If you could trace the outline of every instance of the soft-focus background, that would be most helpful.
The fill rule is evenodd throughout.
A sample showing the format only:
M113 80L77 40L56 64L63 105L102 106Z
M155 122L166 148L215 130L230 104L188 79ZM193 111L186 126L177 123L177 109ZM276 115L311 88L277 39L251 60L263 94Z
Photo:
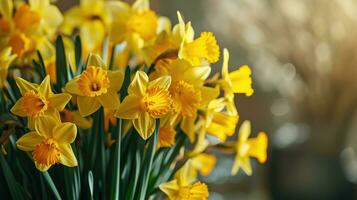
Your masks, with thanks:
M232 158L220 156L219 165L211 175L204 179L209 185L212 200L234 200L238 199L257 200L275 199L300 200L320 199L329 200L357 199L356 187L357 177L357 117L356 113L357 101L357 1L353 0L328 1L324 0L151 0L151 6L162 15L167 16L176 23L176 11L180 10L186 21L191 21L196 32L207 31L214 32L221 47L228 47L231 55L230 67L235 69L242 64L249 64L253 70L255 94L251 97L241 96L237 102L241 121L248 119L252 121L254 133L264 129L269 135L270 141L268 162L263 166L255 164L253 177L247 177L242 174L233 177L229 176ZM64 10L79 1L73 0L57 0L58 5ZM221 62L212 66L216 71L220 70Z

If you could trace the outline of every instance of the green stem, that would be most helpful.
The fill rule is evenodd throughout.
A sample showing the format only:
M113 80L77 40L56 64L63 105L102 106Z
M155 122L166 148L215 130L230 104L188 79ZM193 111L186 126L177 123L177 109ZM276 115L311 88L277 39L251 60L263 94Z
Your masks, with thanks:
M120 154L121 150L121 145L122 125L122 119L119 119L118 122L117 134L115 138L116 141L114 145L115 150L114 151L114 158L113 156L114 162L112 168L112 177L110 194L110 198L111 200L115 200L119 199L120 189L120 172L121 158Z

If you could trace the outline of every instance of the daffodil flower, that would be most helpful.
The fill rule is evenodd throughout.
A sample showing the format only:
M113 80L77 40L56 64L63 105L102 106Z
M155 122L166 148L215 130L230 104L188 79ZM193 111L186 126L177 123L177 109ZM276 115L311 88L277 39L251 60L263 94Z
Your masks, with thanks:
M51 89L49 76L46 76L40 85L29 82L19 77L16 77L16 83L19 89L22 96L15 104L10 111L14 114L23 117L28 117L28 124L29 128L33 127L33 123L42 117L47 117L44 115L50 115L59 118L58 112L63 110L71 98L71 95L64 93L54 94Z
M196 180L197 175L196 171L192 166L191 160L188 160L185 164L175 175L174 180L164 183L162 183L159 187L161 191L167 195L168 199L173 200L186 200L191 199L200 200L204 200L208 199L209 194L208 189L206 184Z
M8 72L8 68L12 62L16 57L16 55L11 55L11 47L8 47L0 51L0 88L3 88L4 84L4 83L6 80Z
M58 121L54 118L49 117L47 118L43 118L35 124L35 130L27 133L17 140L16 144L18 148L24 151L32 152L32 157L36 166L38 170L43 171L47 171L51 166L55 164L60 163L66 166L71 167L77 166L77 160L74 154L70 144L74 142L77 132L76 126L72 123L62 123Z
M238 172L240 168L248 175L252 175L252 170L250 162L250 158L253 157L257 159L260 163L264 163L267 158L267 153L268 139L266 133L260 132L256 138L248 138L251 132L251 126L249 121L244 121L241 126L239 131L238 140L235 146L236 151L236 155L232 169L230 174L234 175Z
M117 109L119 105L119 97L117 93L120 89L123 81L123 73L120 71L111 71L107 70L106 66L98 55L90 55L87 68L82 74L69 81L66 85L65 90L72 94L76 95L79 111L82 116L87 116L95 112L102 106L109 109Z
M146 73L142 71L138 71L135 76L132 82L128 88L128 96L125 97L122 103L119 107L116 113L117 117L125 119L131 119L135 128L143 139L145 140L151 136L154 131L155 127L155 119L162 117L170 111L172 102L170 93L169 93L168 89L171 83L171 76L163 76L152 81L150 81Z
M222 79L220 80L220 84L224 91L229 103L228 108L227 108L230 113L234 114L238 113L234 103L234 94L245 94L246 96L250 96L252 95L254 91L252 87L251 69L246 65L243 66L236 70L232 72L228 72L229 53L226 47L223 51L223 56L222 75Z
M178 26L174 27L174 32L178 32L179 38L181 38L180 49L179 47L178 57L187 61L193 66L197 66L201 65L204 60L210 63L216 63L219 59L219 47L215 38L212 32L202 32L199 38L194 39L194 31L189 21L186 25L183 20L181 14L177 12L179 22Z

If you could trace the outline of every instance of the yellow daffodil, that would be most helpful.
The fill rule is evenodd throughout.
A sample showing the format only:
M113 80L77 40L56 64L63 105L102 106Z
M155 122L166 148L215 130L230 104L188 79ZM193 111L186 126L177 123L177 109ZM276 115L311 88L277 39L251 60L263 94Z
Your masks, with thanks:
M237 114L229 114L226 112L224 112L224 108L226 108L227 104L227 100L224 98L219 98L211 101L208 105L205 114L205 129L206 133L211 135L217 138L222 142L226 141L227 136L231 136L233 135L235 131L236 125L238 123L239 117Z
M168 89L171 83L171 76L163 76L152 81L150 81L146 73L142 71L138 71L135 76L132 82L128 88L128 96L124 98L123 102L119 107L116 113L117 117L125 119L131 119L135 128L141 136L145 140L150 137L153 132L155 128L155 119L162 117L170 111L172 102L170 93L169 93Z
M192 167L199 171L202 176L206 176L210 174L214 168L217 160L215 156L210 154L202 153L197 155L192 158L191 157Z
M173 180L169 182L163 183L159 186L160 190L167 195L168 199L173 200L187 200L191 199L196 200L204 200L208 199L209 194L208 189L206 184L196 180L197 173L192 166L191 160L188 160L185 164L175 175Z
M12 0L3 0L0 4L0 11L1 15L0 20L0 37L6 46L12 47L12 53L15 54L25 62L31 61L31 59L22 58L24 55L33 56L33 53L38 49L43 55L44 59L54 54L54 47L49 41L56 31L57 27L62 23L62 15L56 6L50 4L50 0L30 0L28 4L20 4L15 9Z
M220 84L223 89L228 100L230 104L228 108L229 112L233 113L234 114L237 112L234 103L234 94L241 93L241 94L245 94L246 96L250 96L252 95L254 91L252 87L251 69L246 65L243 66L236 70L232 72L228 72L229 53L227 49L224 49L222 72L222 79L220 82Z
M176 59L178 60L171 61L166 65L156 66L154 76L166 75L170 75L172 78L172 83L169 89L171 95L173 100L173 104L172 105L174 113L176 113L182 118L181 127L183 131L187 134L191 142L193 142L195 138L194 131L194 122L196 119L197 114L197 110L203 105L207 103L211 100L217 97L219 94L218 88L213 88L204 86L204 80L209 76L211 68L209 66L205 66L193 67L186 60Z
M23 117L28 117L29 127L33 127L33 123L38 119L46 115L50 115L59 118L58 111L62 111L65 107L65 105L71 100L71 95L66 93L54 94L51 89L50 79L47 75L40 85L29 82L19 77L16 77L16 83L19 89L22 96L15 104L10 111L14 114Z
M85 71L83 71L81 75L76 77L72 80L67 83L65 88L70 94L76 95L79 111L82 116L87 116L95 112L102 106L109 109L117 109L119 105L119 97L117 93L120 89L123 81L123 73L120 71L108 71L104 63L98 55L90 55L88 61L88 65Z
M248 138L250 134L251 130L251 126L249 121L244 121L241 126L239 131L238 140L236 144L236 155L234 163L231 172L232 175L236 175L240 168L248 175L252 175L252 171L250 161L250 157L256 158L260 163L264 163L267 158L267 153L268 139L266 133L260 132L256 138Z
M111 25L110 36L112 43L118 43L127 42L127 48L133 51L137 52L144 47L146 41L152 40L156 37L158 25L158 17L155 12L150 9L148 0L136 0L132 6L122 2L120 5L118 4L115 12L111 12L113 21Z
M181 42L178 55L180 59L184 59L194 66L198 66L202 64L202 61L206 61L210 63L216 63L219 59L219 47L216 40L214 35L210 32L202 32L199 38L194 39L194 31L189 21L186 25L183 20L181 15L178 11L177 15L178 15L179 24L174 28L174 34L176 33L181 40Z
M0 88L3 88L4 84L4 83L6 80L8 72L8 68L12 62L16 57L16 55L11 55L11 47L8 47L0 51Z
M92 120L81 116L79 112L80 111L71 111L67 109L63 109L60 113L60 117L62 122L69 122L73 123L79 128L83 129L87 129L91 127L92 127Z
M79 30L79 34L82 40L84 51L84 55L90 52L94 52L99 53L99 52L110 27L111 18L110 15L110 8L114 6L116 8L115 4L122 4L122 2L116 1L109 1L107 2L103 0L81 0L79 6L76 6L68 10L65 14L64 22L61 28L62 31L67 34L72 34L75 30Z
M35 124L35 130L28 133L24 135L17 140L16 144L18 148L24 151L31 151L33 159L37 168L41 171L47 171L51 166L55 164L60 163L66 166L71 167L77 166L77 160L74 154L70 144L74 142L77 132L76 126L72 123L61 123L53 118L49 117L47 118L43 118Z

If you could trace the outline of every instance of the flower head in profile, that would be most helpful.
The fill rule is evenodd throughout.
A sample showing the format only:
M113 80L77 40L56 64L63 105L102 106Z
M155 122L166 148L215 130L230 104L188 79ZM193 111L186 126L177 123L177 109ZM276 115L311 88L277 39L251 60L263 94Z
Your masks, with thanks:
M246 65L242 66L238 69L232 72L228 72L229 53L227 49L223 49L223 58L222 75L222 79L220 80L220 84L224 91L225 95L227 98L230 104L228 107L228 111L233 114L236 114L237 112L236 108L234 104L234 94L244 94L247 96L251 96L254 92L252 86L251 69Z
M19 89L22 96L15 104L12 108L11 112L18 116L25 117L29 117L29 128L33 127L33 123L38 119L46 115L50 115L55 116L59 118L58 111L62 111L71 98L71 95L64 93L54 94L51 89L50 79L47 75L40 85L29 82L19 77L16 77L16 83Z
M171 76L163 76L152 81L150 81L146 73L142 71L138 71L135 75L133 80L128 89L128 96L126 96L116 112L116 116L120 118L127 119L131 119L136 130L141 136L145 140L150 137L153 132L155 128L155 119L161 118L170 111L172 102L170 93L169 93L168 89L171 83Z
M89 118L83 117L80 114L78 110L72 111L65 108L60 113L60 117L62 122L69 122L73 123L79 128L83 129L87 129L91 127L92 127L93 120Z
M185 23L182 18L181 14L178 11L177 15L178 15L179 24L175 26L173 31L177 38L180 38L181 42L178 54L178 57L187 61L193 66L197 66L201 65L205 61L211 63L216 63L219 59L219 47L217 43L216 39L212 32L202 32L198 38L194 40L194 31L191 26L191 22Z
M208 199L209 194L207 185L206 184L196 180L197 174L196 170L192 166L191 160L188 160L185 164L175 175L174 180L164 183L162 183L159 187L162 192L171 200L187 200L191 199L198 200L204 200Z
M232 175L236 175L240 168L248 175L252 175L252 170L250 162L250 157L256 158L260 163L264 163L267 159L267 155L268 139L266 133L260 132L256 138L248 138L250 134L251 130L251 126L249 121L244 121L241 126L239 131L238 140L235 147L236 151L236 155L234 163L231 172Z
M201 153L191 158L192 166L195 169L203 176L207 176L211 173L215 166L217 160L215 156L210 154L205 153Z
M176 130L175 130L172 118L173 117L169 114L166 115L166 116L162 118L160 122L160 126L158 136L157 149L166 147L170 147L174 145L175 143Z
M67 83L65 88L70 94L76 95L79 111L82 116L87 116L95 112L102 106L109 109L117 109L119 105L119 97L117 93L120 89L123 81L123 73L120 71L108 71L104 63L98 55L90 55L87 68L78 76L73 79Z
M24 151L28 151L32 152L32 157L36 166L38 170L43 171L48 170L51 166L55 164L60 163L66 166L71 167L77 166L77 160L75 156L71 147L71 143L73 143L76 137L77 131L76 126L72 123L62 123L56 119L51 117L42 118L35 125L35 130L27 133L17 140L16 144L18 148Z

